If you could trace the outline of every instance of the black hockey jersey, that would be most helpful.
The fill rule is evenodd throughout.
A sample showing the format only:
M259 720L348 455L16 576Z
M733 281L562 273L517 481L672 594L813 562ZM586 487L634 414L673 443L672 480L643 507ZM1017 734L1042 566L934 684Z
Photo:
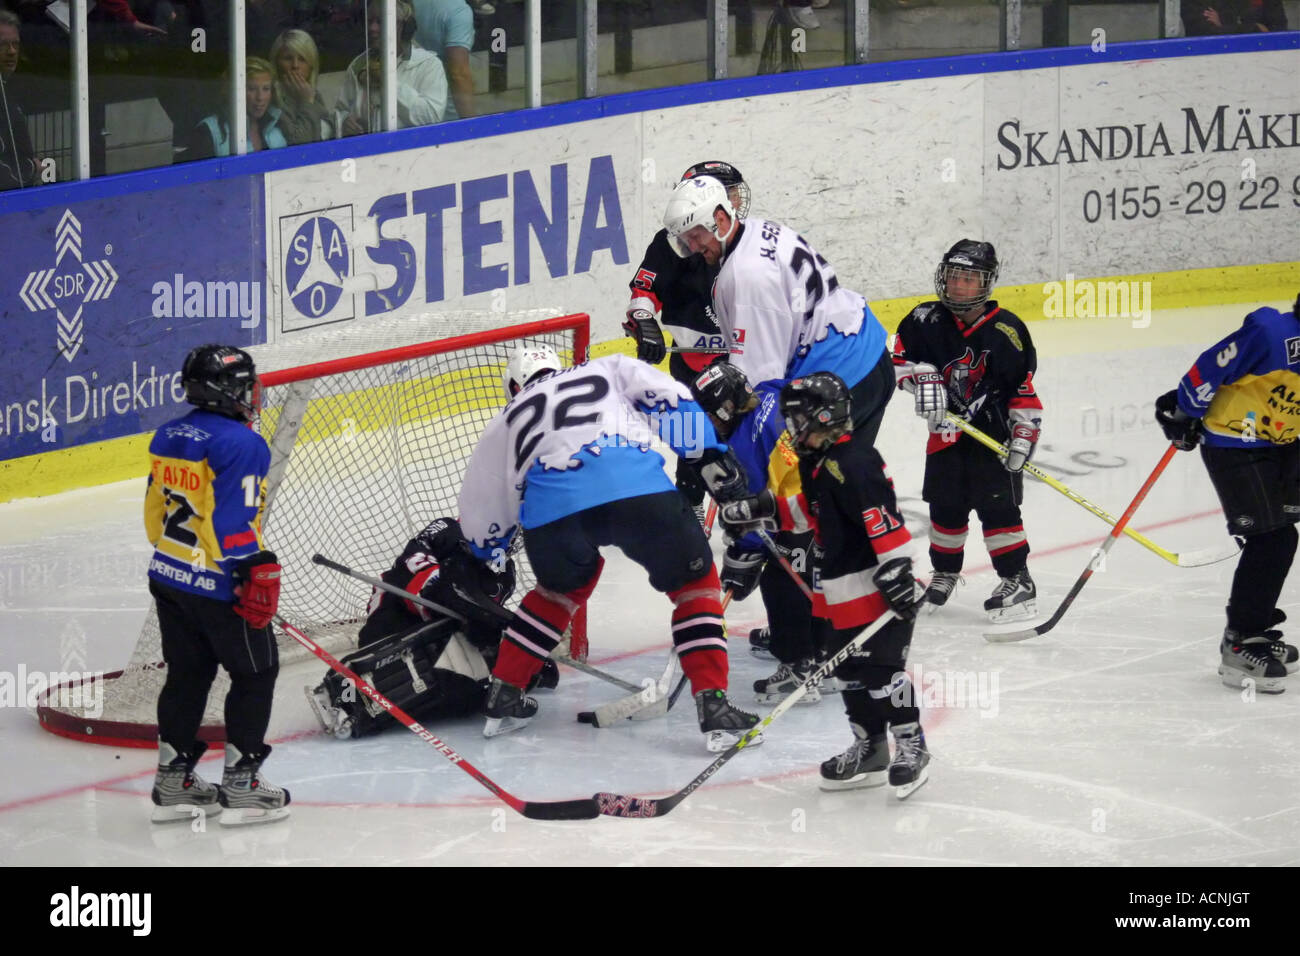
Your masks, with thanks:
M666 229L661 229L652 240L630 285L634 305L637 299L645 299L641 306L654 313L660 313L661 324L671 333L677 345L695 348L717 348L722 353L727 347L713 314L711 294L712 284L717 272L699 254L683 259L670 248ZM690 368L700 371L716 358L717 354L701 353L680 355Z
M905 386L916 364L931 364L942 374L949 394L948 408L1000 442L1007 442L1014 421L1033 421L1041 427L1042 405L1034 389L1033 375L1036 370L1036 351L1024 322L1012 312L1002 309L991 299L977 320L967 326L939 301L921 303L900 323L892 351L898 385ZM930 435L928 454L948 448L965 435L954 428L942 427Z
M801 458L799 468L803 492L796 496L777 499L782 529L800 531L813 527L820 551L813 605L814 615L828 619L836 629L860 628L869 624L890 609L872 579L875 568L896 557L910 557L910 535L899 511L893 485L879 451L864 441L853 441L846 434L821 459Z

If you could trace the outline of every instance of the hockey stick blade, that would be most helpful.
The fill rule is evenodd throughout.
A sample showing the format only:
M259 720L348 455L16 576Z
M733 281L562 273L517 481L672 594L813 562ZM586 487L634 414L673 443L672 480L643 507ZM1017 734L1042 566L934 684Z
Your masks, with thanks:
M325 557L318 553L310 559L317 564L404 599L457 620L466 624L465 616L428 599L379 579L371 577ZM637 692L642 689L638 686L572 658L561 655L554 655L555 662L569 666L628 691ZM511 613L498 608L505 615L504 623L514 619Z
M624 719L647 720L665 716L671 707L669 690L677 665L677 655L674 649L669 656L669 660L664 672L658 681L644 680L642 689L632 695L596 708L591 714L592 720L584 720L580 713L579 720L600 728L607 728Z
M896 616L888 611L866 628L815 670L768 714L679 791L665 798L642 798L607 792L598 792L593 798L601 815L631 818L660 817L666 815L718 772L721 767L752 742L768 726L805 696L811 685L827 676L851 654Z
M557 801L523 801L499 786L456 752L452 747L418 723L400 708L282 617L277 614L273 618L283 631L340 675L351 681L353 686L372 700L452 763L468 774L502 801L522 815L530 819L555 821L593 819L599 815L595 799L584 799Z
M1178 552L1177 557L1177 566L1182 567L1200 567L1215 564L1238 556L1241 552L1241 545L1234 545L1230 547L1201 549L1189 552Z

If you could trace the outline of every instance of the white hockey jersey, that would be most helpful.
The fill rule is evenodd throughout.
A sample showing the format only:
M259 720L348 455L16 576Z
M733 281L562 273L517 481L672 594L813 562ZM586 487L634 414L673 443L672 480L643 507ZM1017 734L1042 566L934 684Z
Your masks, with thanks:
M617 353L549 376L524 387L485 429L468 465L459 500L459 515L463 532L479 558L491 558L495 549L507 547L518 527L533 528L611 501L675 489L664 469L664 458L651 447L658 436L679 455L696 458L707 448L725 451L710 421L685 386L649 365Z
M762 219L745 220L741 234L727 251L713 289L714 311L722 331L732 342L731 363L743 370L751 383L792 378L816 371L833 371L851 388L863 379L885 355L886 333L861 295L840 285L830 264L790 227Z

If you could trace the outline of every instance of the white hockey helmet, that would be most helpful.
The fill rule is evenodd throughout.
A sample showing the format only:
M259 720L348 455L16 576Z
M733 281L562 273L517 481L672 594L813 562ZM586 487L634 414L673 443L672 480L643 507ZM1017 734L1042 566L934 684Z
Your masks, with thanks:
M693 253L682 238L694 227L703 227L717 239L725 252L727 242L734 233L739 220L726 188L720 180L710 176L698 176L679 182L674 189L663 220L671 246L680 257L687 258ZM720 233L714 215L719 207L730 217L730 226L725 235Z
M522 388L536 377L561 370L563 366L557 353L549 345L520 345L511 353L503 378L503 383L508 400L514 397Z

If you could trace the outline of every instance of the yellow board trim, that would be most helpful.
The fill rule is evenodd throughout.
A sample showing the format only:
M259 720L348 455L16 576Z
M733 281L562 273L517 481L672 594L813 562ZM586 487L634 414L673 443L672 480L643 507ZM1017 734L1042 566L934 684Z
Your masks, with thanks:
M113 439L0 462L0 502L21 498L56 494L72 489L143 477L149 469L148 446L150 434ZM1300 262L1290 262L1103 277L1075 277L1075 281L1151 282L1151 308L1161 310L1193 307L1292 300L1300 289ZM1047 297L1042 283L999 287L995 296L1000 304L1027 321L1044 320L1043 310ZM917 296L871 301L872 310L891 333L899 323L918 303L934 299L932 292ZM618 352L631 355L636 352L632 338L622 337L591 345L590 355L594 358ZM340 408L346 400L358 428L365 428L365 415L359 417L349 399L339 396Z

